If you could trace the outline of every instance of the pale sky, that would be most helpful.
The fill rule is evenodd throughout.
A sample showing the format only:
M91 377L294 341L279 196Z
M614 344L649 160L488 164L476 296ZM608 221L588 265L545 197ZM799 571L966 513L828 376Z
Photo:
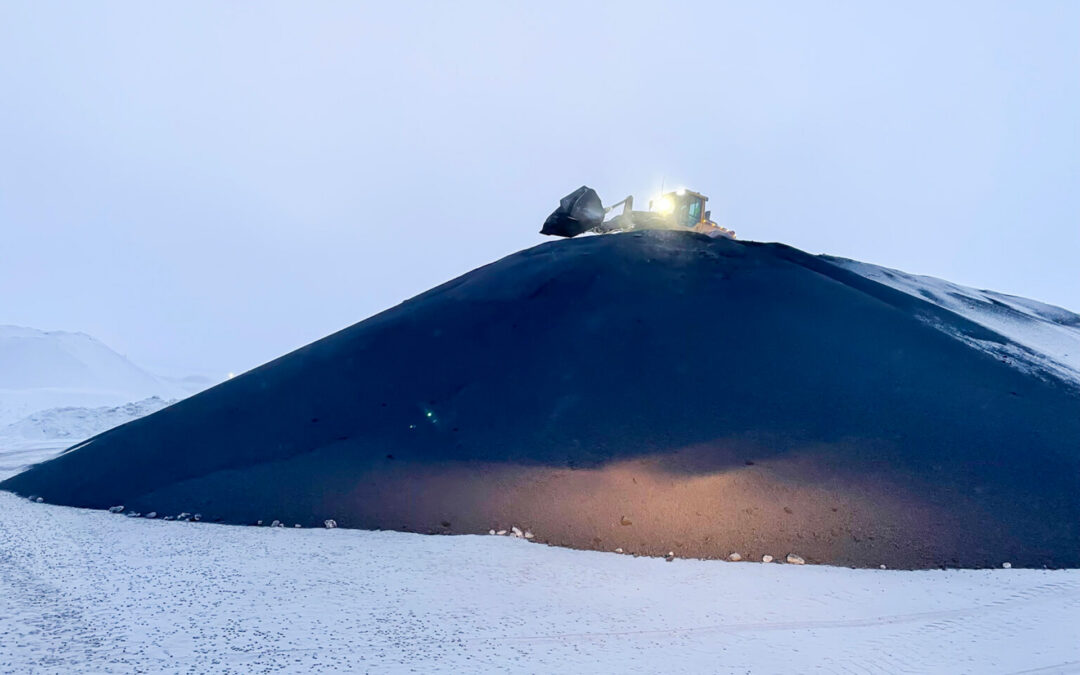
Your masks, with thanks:
M709 195L714 218L749 240L776 241L1080 309L1080 2L730 2L670 3L436 2L5 2L0 5L0 323L89 332L151 370L225 372L253 367L487 262L544 241L537 229L563 194L588 183L610 204L632 192L642 205L661 185L690 187Z

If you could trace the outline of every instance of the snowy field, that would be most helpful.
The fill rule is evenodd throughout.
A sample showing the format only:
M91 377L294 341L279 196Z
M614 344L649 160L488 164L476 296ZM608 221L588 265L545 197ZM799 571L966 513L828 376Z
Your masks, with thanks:
M1080 672L1080 571L1009 570L904 572L753 563L653 559L551 548L517 539L489 536L431 536L384 532L239 527L129 518L102 512L43 505L0 492L0 672L598 672L1053 673Z

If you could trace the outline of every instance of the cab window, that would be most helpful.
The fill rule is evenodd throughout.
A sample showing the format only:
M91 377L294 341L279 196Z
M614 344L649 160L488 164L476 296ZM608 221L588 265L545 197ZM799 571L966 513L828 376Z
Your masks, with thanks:
M690 202L687 217L687 225L692 226L698 224L702 219L702 204L701 200L695 198Z

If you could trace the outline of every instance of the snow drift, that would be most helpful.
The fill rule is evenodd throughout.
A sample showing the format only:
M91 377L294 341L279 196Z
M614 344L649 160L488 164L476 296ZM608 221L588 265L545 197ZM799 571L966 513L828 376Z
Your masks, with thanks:
M167 514L201 511L204 520L239 523L274 520L313 527L332 517L340 526L454 533L528 526L539 541L584 548L701 557L798 555L810 562L890 567L1080 565L1080 385L1057 368L1013 361L1000 350L1017 346L1008 336L943 306L785 246L710 239L685 232L646 232L548 243L505 258L187 400L103 434L0 484L2 488L56 503Z
M155 412L175 402L175 400L166 401L157 396L116 406L106 406L94 408L80 407L60 407L38 411L25 418L0 429L0 448L6 448L21 442L40 442L66 439L70 442L82 440L112 428Z
M20 472L33 464L51 459L66 447L112 428L160 410L175 401L165 401L157 396L119 406L107 406L94 408L80 407L63 407L40 410L14 423L0 427L0 480Z

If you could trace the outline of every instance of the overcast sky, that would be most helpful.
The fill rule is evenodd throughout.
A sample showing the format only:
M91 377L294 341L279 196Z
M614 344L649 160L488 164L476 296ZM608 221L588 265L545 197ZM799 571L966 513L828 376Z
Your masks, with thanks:
M714 218L748 240L777 241L1080 309L1080 2L713 2L690 3L128 2L6 2L0 3L0 323L89 332L149 368L179 371L241 371L332 332L486 262L541 242L539 226L561 196L585 182L611 203L631 193L643 201L664 185L692 187L709 195Z

